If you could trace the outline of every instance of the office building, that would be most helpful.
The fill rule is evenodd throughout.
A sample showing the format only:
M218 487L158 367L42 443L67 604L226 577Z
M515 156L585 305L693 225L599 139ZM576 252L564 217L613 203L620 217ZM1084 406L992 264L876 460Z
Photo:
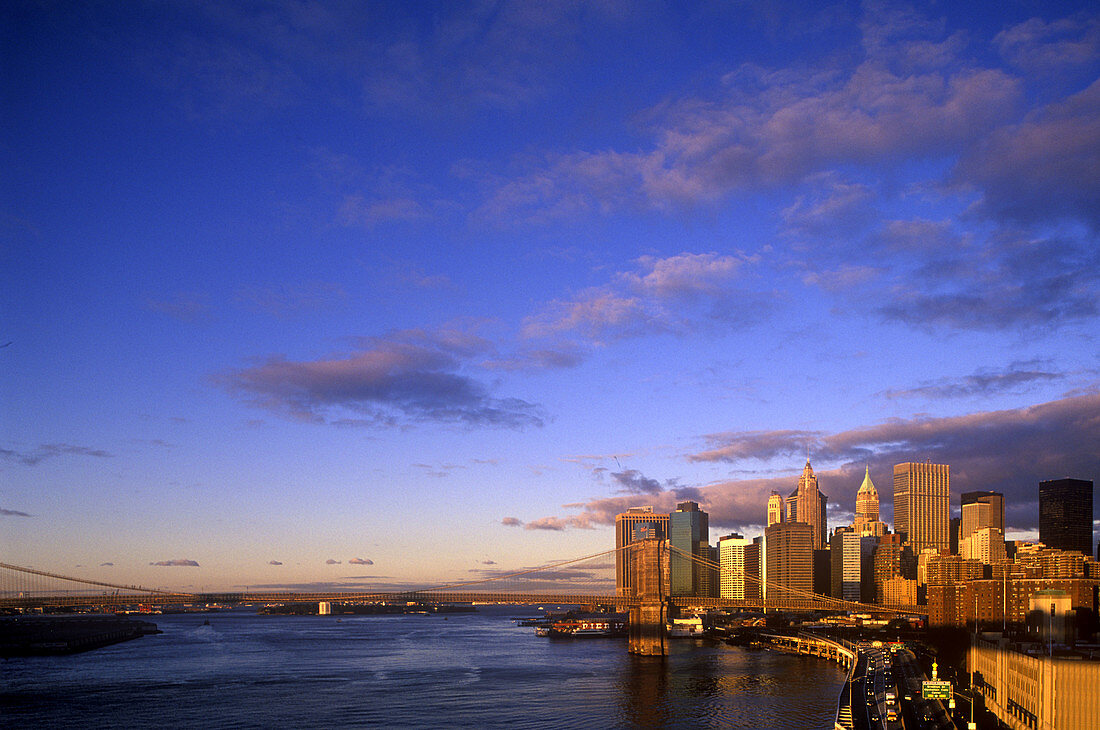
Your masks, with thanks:
M734 534L720 538L718 542L719 560L721 567L720 598L739 600L755 600L760 598L760 573L759 544L752 539L746 539L739 535Z
M853 528L839 527L834 533L830 541L831 571L830 569L831 585L830 593L833 597L851 601L861 601L861 538Z
M807 460L797 488L787 499L787 522L801 522L810 525L814 549L824 549L827 543L826 504L826 497L820 493L816 476L808 459Z
M691 501L678 503L677 509L668 516L668 533L671 550L669 560L670 567L671 595L676 596L707 596L712 582L717 588L717 582L708 580L707 567L700 560L709 561L709 515L700 509L698 503Z
M880 520L879 501L877 490L869 474L869 467L865 467L865 476L856 496L855 518L852 527L855 532L862 537L880 537L888 533L888 526Z
M904 534L906 543L918 554L928 547L944 552L950 551L949 519L950 469L948 465L925 463L902 463L894 466L894 522L895 532Z
M632 507L627 512L616 515L616 586L617 594L623 596L632 595L633 587L630 570L630 560L628 551L621 549L638 540L647 538L666 539L668 535L669 515L654 513L652 506Z
M767 578L765 598L769 600L781 600L786 598L799 599L805 598L812 592L814 555L812 528L809 524L798 522L785 522L765 528L765 545Z
M777 492L773 491L768 500L767 509L767 519L766 526L768 526L779 523L783 521L783 497Z
M1005 531L1004 502L1004 497L1001 493L990 491L973 491L963 493L959 499L964 512L967 505L972 504L985 504L989 506L989 512L986 524L977 525L974 529L981 527L993 527L1000 530L1003 535ZM970 534L966 531L966 523L964 518L963 523L963 534L959 535L961 540Z
M1093 519L1093 481L1066 478L1039 482L1039 540L1048 547L1063 550L1077 550L1088 556L1092 551Z

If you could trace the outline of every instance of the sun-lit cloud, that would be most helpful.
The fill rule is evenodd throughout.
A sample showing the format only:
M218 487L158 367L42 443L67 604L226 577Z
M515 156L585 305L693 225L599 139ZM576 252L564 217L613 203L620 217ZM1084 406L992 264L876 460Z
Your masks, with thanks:
M349 560L347 564L354 565L375 565L373 560L356 557Z
M277 560L269 560L268 565L276 566L280 566L284 564L283 563Z
M517 518L513 517L505 517L501 519L501 524L505 526L516 527L521 526L525 523Z
M586 289L573 299L554 301L524 320L521 335L526 338L545 338L573 336L597 343L633 336L658 333L685 333L710 323L743 323L759 316L760 299L737 288L743 268L755 262L755 258L741 254L695 253L685 252L667 257L644 256L637 259L634 268L617 273L606 285Z
M325 560L325 565L336 565L341 564L342 561L339 561L332 558Z
M711 527L737 529L762 523L768 495L774 490L785 495L797 487L798 473L809 447L815 465L837 465L816 469L822 493L828 494L837 514L845 514L853 503L866 465L879 486L879 495L885 509L889 510L892 467L896 463L927 460L951 465L952 494L979 489L1001 491L1006 497L1008 523L1014 528L1028 531L1037 525L1037 482L1074 474L1086 479L1100 472L1100 455L1091 445L1100 441L1100 394L1092 393L1022 408L941 418L917 417L833 433L787 431L714 434L706 438L709 448L687 455L688 461L738 464L746 460L773 461L788 457L792 464L791 476L725 480L695 487L672 487L644 493L645 501L658 512L670 512L683 499L698 501L710 514ZM563 517L544 517L527 523L528 529L561 530L612 525L617 514L639 504L639 494L594 499L565 507L581 512Z

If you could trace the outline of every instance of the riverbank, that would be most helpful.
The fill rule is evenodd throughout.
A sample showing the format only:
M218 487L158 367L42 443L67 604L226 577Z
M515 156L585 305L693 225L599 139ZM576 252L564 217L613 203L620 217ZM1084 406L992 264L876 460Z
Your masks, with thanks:
M73 654L160 633L156 625L150 622L111 615L82 615L78 616L22 616L0 617L0 657L35 656Z

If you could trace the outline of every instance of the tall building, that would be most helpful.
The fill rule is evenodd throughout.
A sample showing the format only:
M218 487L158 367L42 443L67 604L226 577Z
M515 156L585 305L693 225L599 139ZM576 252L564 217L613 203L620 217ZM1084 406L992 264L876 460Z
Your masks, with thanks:
M698 502L686 501L678 504L677 509L668 516L668 533L670 546L675 549L670 553L671 587L671 594L675 596L695 596L706 595L709 584L706 567L697 560L709 560L709 514L699 509Z
M906 542L918 555L924 548L933 548L945 552L950 551L949 520L950 470L948 465L925 463L903 463L894 465L894 530L905 535Z
M992 527L1000 530L1003 535L1005 531L1004 504L1004 497L1001 493L990 491L973 491L963 493L959 499L964 512L967 504L985 504L989 505L988 523L980 527ZM966 530L966 524L964 519L963 526L963 534L960 535L960 539L969 536Z
M856 499L855 518L853 525L858 532L863 523L879 521L879 500L876 488L869 474L869 465L865 469L865 477L857 493Z
M649 538L666 539L668 535L669 518L667 514L654 514L652 506L630 507L627 512L616 515L616 548L623 548L637 540ZM633 583L630 572L630 561L628 551L618 549L616 553L616 593L623 596L632 595Z
M1048 547L1064 550L1077 550L1088 556L1092 551L1093 505L1093 481L1065 478L1056 480L1043 481L1039 483L1039 540Z
M768 526L779 523L783 521L783 497L777 492L773 491L768 500L767 509L767 521L766 526Z
M830 593L833 597L851 601L861 601L861 537L852 527L839 527L830 539L831 577L831 589Z
M826 545L826 497L819 492L817 479L809 461L807 460L797 488L787 500L788 508L787 520L793 522L800 522L811 525L812 529L811 533L814 549L824 549Z
M869 474L869 467L865 467L865 477L857 493L856 500L855 518L852 527L858 535L865 536L880 537L888 532L887 525L879 520L879 500L877 490Z
M814 553L812 538L812 527L808 524L800 522L785 522L765 528L766 575L767 580L765 597L769 600L781 600L787 598L802 599L813 590L813 579Z
M720 591L720 598L740 600L760 599L760 583L759 544L750 539L734 534L720 538L718 542L719 560L721 566Z

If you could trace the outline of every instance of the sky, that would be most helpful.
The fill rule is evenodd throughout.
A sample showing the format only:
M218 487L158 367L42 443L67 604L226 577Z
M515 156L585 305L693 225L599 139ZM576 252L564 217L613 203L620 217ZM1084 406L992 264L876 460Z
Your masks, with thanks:
M969 3L641 2L32 2L17 0L0 9L0 271L0 561L95 580L185 589L426 584L487 576L612 549L614 515L628 507L696 500L710 513L711 535L760 534L769 493L792 491L808 457L828 498L829 528L851 522L856 492L868 467L890 521L893 463L929 460L950 465L952 495L985 488L1005 493L1009 539L1037 538L1039 480L1100 477L1100 16L1093 4L1005 0Z

